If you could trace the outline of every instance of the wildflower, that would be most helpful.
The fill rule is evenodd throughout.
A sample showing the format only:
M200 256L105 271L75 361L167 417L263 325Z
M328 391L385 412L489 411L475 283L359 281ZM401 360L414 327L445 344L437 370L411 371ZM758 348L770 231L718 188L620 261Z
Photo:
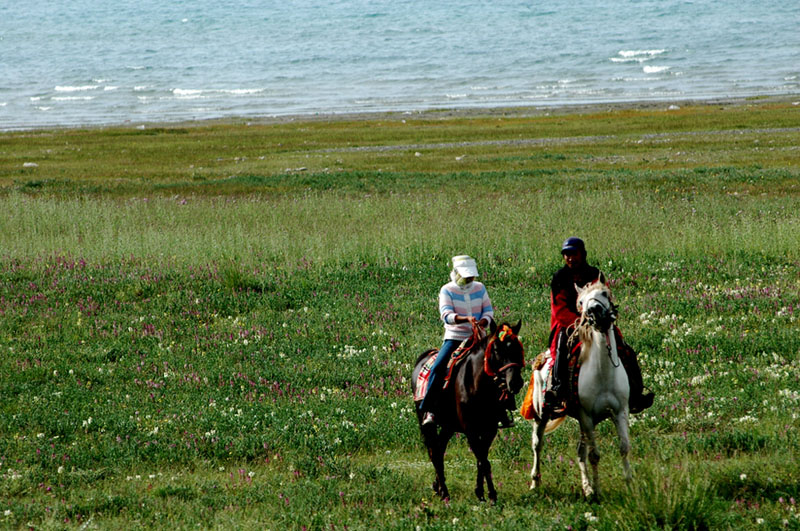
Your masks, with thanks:
M742 473L742 475L741 473L739 477L740 479L740 480L744 481L747 477L748 476L744 473Z
M590 512L586 512L584 515L584 516L588 522L595 522L599 519Z

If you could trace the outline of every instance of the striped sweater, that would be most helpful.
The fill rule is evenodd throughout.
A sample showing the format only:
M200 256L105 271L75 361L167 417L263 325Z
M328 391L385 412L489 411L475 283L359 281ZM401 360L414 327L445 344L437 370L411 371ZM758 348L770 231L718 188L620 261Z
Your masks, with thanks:
M445 331L444 340L451 339L462 340L471 336L471 326L468 322L455 324L455 315L472 316L479 320L484 318L488 321L493 320L493 308L486 289L482 283L475 281L466 289L459 287L456 283L451 281L441 288L439 294L439 307L441 318L444 323Z

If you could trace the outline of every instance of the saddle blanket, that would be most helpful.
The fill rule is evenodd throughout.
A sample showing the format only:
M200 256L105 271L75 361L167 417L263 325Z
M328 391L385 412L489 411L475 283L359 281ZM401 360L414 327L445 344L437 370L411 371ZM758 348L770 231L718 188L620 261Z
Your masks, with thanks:
M421 369L417 379L417 383L413 399L416 402L423 400L426 394L430 379L431 374L431 370L438 356L439 351L436 349L432 349L424 354L429 356ZM447 388L449 384L454 368L464 360L471 344L472 339L469 338L464 340L451 356L447 366L447 372L442 387Z
M552 404L546 404L544 400L544 395L548 389L552 387L552 372L555 361L555 357L550 355L550 350L548 349L537 356L533 363L533 369L527 392L520 409L520 413L525 419L530 420L534 418L535 414L533 405L534 381L536 372L543 368L543 377L545 384L541 390L543 407L546 408ZM567 404L567 412L577 410L578 398L578 391L577 386L580 367L579 358L576 351L573 352L568 361L568 382L569 390Z
M435 362L438 352L436 349L432 349L426 354L430 355L422 367L418 375L413 398L414 402L422 401L427 391L430 377L431 369Z

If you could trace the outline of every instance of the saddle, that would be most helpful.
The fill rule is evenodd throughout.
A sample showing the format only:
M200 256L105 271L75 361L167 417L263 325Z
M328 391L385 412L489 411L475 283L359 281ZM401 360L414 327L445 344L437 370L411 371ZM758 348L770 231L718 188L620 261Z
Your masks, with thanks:
M415 402L423 400L426 394L429 383L431 370L438 356L438 349L431 349L424 354L428 356L418 375L413 399ZM446 389L450 381L454 368L464 360L472 345L473 338L466 338L451 356L447 366L447 373L444 380L442 388Z
M535 373L544 367L547 371L545 378L545 388L541 390L543 401L546 391L552 388L552 370L555 363L555 358L548 349L537 356L532 365L533 370L527 392L520 411L521 415L528 420L534 418L533 407L533 397ZM580 346L576 345L570 351L568 362L568 394L566 410L559 414L553 414L553 404L544 403L544 409L550 409L552 419L559 418L564 415L576 413L579 407L578 386L578 378L581 364L579 360Z

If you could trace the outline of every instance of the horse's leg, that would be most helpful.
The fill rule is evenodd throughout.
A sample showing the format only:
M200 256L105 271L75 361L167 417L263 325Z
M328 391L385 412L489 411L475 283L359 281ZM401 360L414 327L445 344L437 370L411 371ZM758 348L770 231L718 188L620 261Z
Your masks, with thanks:
M491 465L488 459L488 454L490 446L497 432L492 434L476 435L468 435L468 441L471 449L476 458L477 464L477 473L475 493L479 501L485 501L483 484L485 479L488 492L489 500L493 503L497 501L497 494L493 483L491 471Z
M596 448L596 443L594 435L594 424L587 414L582 413L579 420L581 428L581 440L578 448L579 464L582 480L582 489L586 498L591 498L595 495L599 495L598 478L597 466L600 458ZM586 464L587 456L592 467L591 479L588 473Z
M540 466L542 455L542 451L544 439L544 433L548 420L546 416L538 421L534 420L532 434L532 444L534 460L531 472L531 483L530 487L532 490L541 486L541 477Z
M630 482L632 475L629 459L630 444L628 420L628 411L627 408L619 412L613 419L616 426L619 442L619 447L626 481Z
M597 448L593 429L590 435L590 447L589 458L592 469L592 481L596 498L600 496L600 488L598 478L598 466L600 459L600 455Z
M436 437L432 437L428 449L429 457L434 467L435 473L435 477L433 485L433 489L441 498L445 500L449 498L449 493L445 483L444 462L444 456L447 445L453 434L453 431L443 431Z

